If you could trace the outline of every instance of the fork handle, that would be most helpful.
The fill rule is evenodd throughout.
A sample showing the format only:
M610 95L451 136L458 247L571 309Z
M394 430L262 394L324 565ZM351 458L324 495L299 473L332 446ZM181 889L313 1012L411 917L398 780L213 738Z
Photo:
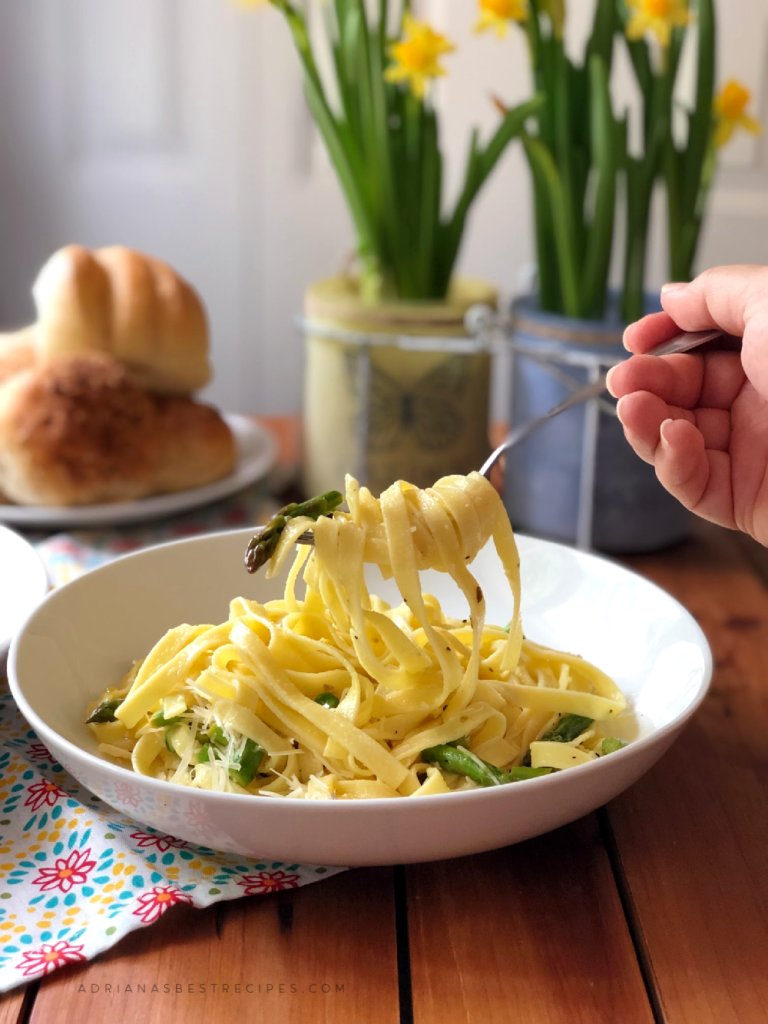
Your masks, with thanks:
M489 457L479 471L481 475L488 477L493 467L500 456L532 433L547 421L572 407L600 396L606 388L606 375L601 375L597 380L571 394L567 399L544 414L525 423L520 425L509 433L503 443Z
M545 422L574 406L597 397L605 390L607 378L603 375L595 381L571 394L567 399L546 413L523 424L512 430L502 444L489 457L480 470L481 475L488 477L493 467L501 455L513 447L532 433ZM650 350L647 355L661 356L687 352L716 339L725 336L725 332L719 329L695 332L683 332Z
M659 356L688 352L706 343L727 335L725 331L718 329L694 332L683 332L651 349L647 354Z

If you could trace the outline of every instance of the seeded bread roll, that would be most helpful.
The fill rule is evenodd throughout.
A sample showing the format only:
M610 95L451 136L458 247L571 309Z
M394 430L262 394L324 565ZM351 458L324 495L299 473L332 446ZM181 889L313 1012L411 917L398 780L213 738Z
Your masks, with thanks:
M154 396L141 387L119 361L101 352L65 356L17 373L0 385L0 491L10 502L33 505L68 506L127 500L203 485L231 473L235 460L234 441L227 425L213 409L187 398Z
M208 358L208 328L204 308L194 289L165 263L122 246L110 247L92 251L78 245L69 245L55 253L42 268L32 289L39 321L33 326L35 345L42 361L50 361L58 356L97 351L111 353L131 371L137 381L148 389L162 393L188 394L204 386L211 376Z
M0 384L15 374L33 366L37 359L34 328L27 328L12 334L0 334Z

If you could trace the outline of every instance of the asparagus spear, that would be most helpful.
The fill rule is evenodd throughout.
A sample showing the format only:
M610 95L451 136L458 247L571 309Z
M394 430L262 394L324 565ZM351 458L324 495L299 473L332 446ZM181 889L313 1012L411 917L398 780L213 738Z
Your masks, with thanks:
M169 727L176 724L181 721L181 716L175 716L171 718L166 718L161 710L153 714L150 721L152 726L157 727Z
M540 741L559 742L567 743L574 740L592 724L593 720L589 718L569 713L562 718L554 729L545 733L540 737ZM530 749L523 760L524 766L530 766L531 762Z
M568 714L562 718L554 729L544 734L540 738L541 741L550 741L567 743L573 741L591 725L593 720L586 717L573 714Z
M250 739L247 739L243 750L237 759L238 769L231 768L229 772L230 778L243 787L247 787L251 783L263 760L266 752L261 746Z
M340 702L337 696L331 692L325 692L315 697L315 702L330 709L334 709L338 707Z
M114 712L123 702L124 698L114 698L105 700L98 704L91 714L86 720L86 724L95 723L100 724L117 721Z
M523 765L510 768L507 772L503 773L505 777L503 781L508 782L521 781L546 775L551 773L553 769L546 767L534 768L530 766Z
M337 491L330 491L299 504L293 503L281 509L249 543L245 554L245 565L248 573L254 573L270 559L276 548L283 530L290 518L309 517L315 520L330 513L343 502L343 495Z
M482 760L463 748L448 744L442 744L423 750L422 761L435 764L445 771L455 774L465 775L484 787L510 783L549 774L552 769L546 768L515 767L506 772L489 763Z
M253 780L264 758L266 752L260 745L251 740L247 739L242 752L236 759L237 767L230 768L229 773L230 778L243 787L247 787ZM214 743L205 743L197 753L197 764L210 763L216 761Z
M227 746L229 741L227 735L219 725L214 723L209 729L205 735L205 741L198 752L197 759L198 763L208 763L216 758L211 756L215 747L223 748Z
M207 735L211 742L220 747L226 747L229 741L226 732L217 724L213 724L209 729Z

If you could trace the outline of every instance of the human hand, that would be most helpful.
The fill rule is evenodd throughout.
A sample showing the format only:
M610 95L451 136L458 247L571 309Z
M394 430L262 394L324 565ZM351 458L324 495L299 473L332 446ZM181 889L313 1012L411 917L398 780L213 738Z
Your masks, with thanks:
M641 458L654 465L660 482L691 511L712 522L748 533L762 544L768 545L768 267L734 266L709 270L687 285L667 285L662 291L663 312L647 316L627 329L623 343L635 356L609 371L608 390L619 399L618 413L629 442ZM742 352L691 353L660 357L642 354L683 330L696 331L716 328L743 339Z

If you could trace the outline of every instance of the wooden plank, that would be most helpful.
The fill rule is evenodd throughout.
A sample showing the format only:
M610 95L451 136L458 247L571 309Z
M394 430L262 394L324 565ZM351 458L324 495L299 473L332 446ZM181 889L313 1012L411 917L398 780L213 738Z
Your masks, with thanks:
M471 1024L591 1024L599 1023L651 1024L653 1017L594 814L548 835L490 854L408 868L407 879L414 1014L415 1024L443 1024L447 1020Z
M33 1009L32 1024L51 1024L64 1005L77 1024L100 1024L114 1018L125 1024L169 1024L245 1020L259 1024L324 1024L399 1024L393 876L392 869L366 869L346 873L301 889L234 901L201 911L176 906L156 925L126 937L123 942L91 964L64 970L43 983Z
M638 932L656 986L664 1019L670 1024L764 1024L768 1019L768 660L768 592L745 563L735 536L707 527L698 541L673 553L633 560L633 565L677 597L695 614L712 645L716 666L713 688L700 714L672 750L652 772L607 808Z
M22 1010L27 994L25 988L0 997L0 1024L16 1024L22 1017ZM34 995L34 991L36 987L33 982L33 990L30 995Z

